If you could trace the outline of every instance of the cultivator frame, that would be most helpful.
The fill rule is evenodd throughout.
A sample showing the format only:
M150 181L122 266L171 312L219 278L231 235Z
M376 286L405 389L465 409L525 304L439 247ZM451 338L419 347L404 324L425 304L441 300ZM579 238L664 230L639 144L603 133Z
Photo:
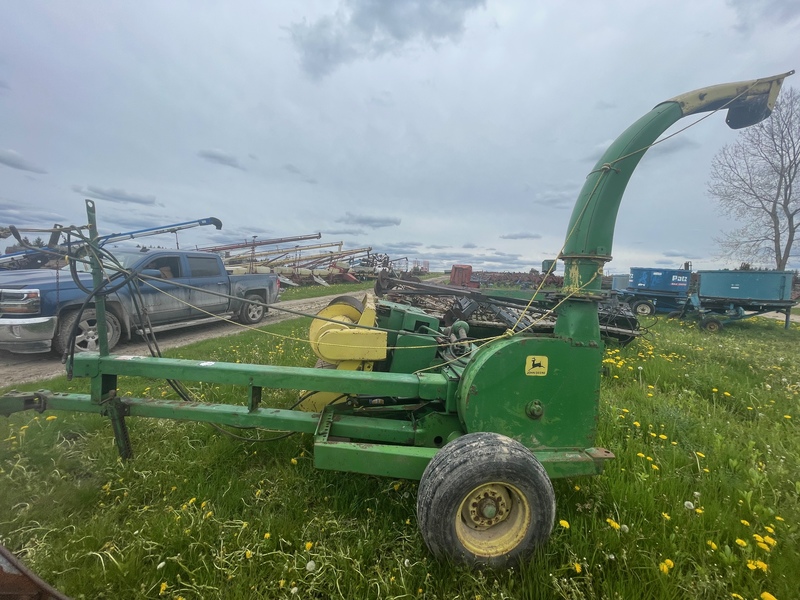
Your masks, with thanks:
M471 564L502 566L522 559L549 536L556 515L551 478L598 474L613 453L595 446L603 352L597 305L606 298L600 287L603 265L610 260L615 220L624 189L643 154L667 128L684 116L727 108L729 126L744 127L768 117L785 75L701 89L660 104L625 131L608 149L587 178L573 211L561 257L565 264L564 286L552 309L558 314L552 332L543 335L512 331L477 347L459 332L441 330L437 320L412 307L385 301L376 303L374 324L360 323L370 304L346 299L333 303L311 342L320 357L338 356L338 368L300 368L110 355L105 341L103 296L95 301L101 333L100 352L74 355L67 366L74 376L90 378L90 393L12 392L0 398L0 415L25 410L60 410L101 414L110 418L120 455L129 459L133 453L125 419L138 416L313 434L316 467L421 480L417 505L419 528L432 553ZM119 391L120 377L134 376L238 385L247 390L242 406L128 397ZM261 406L262 391L267 387L335 393L349 401L331 402L315 413ZM98 239L93 202L87 201L91 238ZM93 257L94 285L100 290L104 284L100 262Z

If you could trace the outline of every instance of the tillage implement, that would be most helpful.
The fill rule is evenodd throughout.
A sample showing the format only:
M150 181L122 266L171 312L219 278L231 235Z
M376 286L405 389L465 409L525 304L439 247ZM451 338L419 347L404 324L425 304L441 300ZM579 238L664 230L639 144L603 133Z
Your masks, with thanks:
M320 468L419 480L417 511L420 532L432 554L476 566L506 566L524 559L549 538L554 523L555 501L551 479L599 474L613 453L596 446L603 341L598 319L598 304L607 298L600 289L604 263L610 261L615 221L623 193L637 164L662 133L684 116L727 109L727 124L734 129L749 126L769 116L785 75L703 88L660 103L616 139L588 175L570 219L560 258L564 264L564 285L554 307L556 324L545 333L515 328L493 339L475 340L462 320L443 327L438 319L410 305L345 296L331 302L312 323L309 334L318 369L110 355L104 343L98 353L80 353L68 358L67 368L74 376L90 378L90 393L12 392L0 398L0 415L26 410L60 410L96 413L109 417L119 453L126 459L134 455L125 420L131 417L164 418L314 435L314 464ZM244 399L239 405L127 397L120 378L133 376L242 386ZM266 388L299 390L301 395L295 411L262 406L262 391ZM116 277L105 278L99 251L92 253L95 292L93 304L101 323L105 311L102 291ZM93 202L87 202L91 239L98 239Z

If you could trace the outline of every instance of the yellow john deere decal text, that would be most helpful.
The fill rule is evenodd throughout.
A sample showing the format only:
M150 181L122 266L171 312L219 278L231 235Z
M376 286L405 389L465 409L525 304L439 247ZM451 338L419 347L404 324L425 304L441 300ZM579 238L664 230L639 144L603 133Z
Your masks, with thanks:
M548 356L537 356L535 355L526 357L525 372L526 376L543 376L547 375L548 369Z

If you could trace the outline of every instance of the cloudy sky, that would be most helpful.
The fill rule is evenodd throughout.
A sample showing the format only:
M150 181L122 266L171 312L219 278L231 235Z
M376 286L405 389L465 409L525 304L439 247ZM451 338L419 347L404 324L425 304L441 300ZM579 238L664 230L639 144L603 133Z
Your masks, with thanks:
M181 246L322 232L323 240L429 262L432 270L448 269L453 263L471 263L478 269L526 271L559 254L574 201L585 178L606 146L625 128L659 102L699 87L772 75L800 67L800 2L793 0L679 0L664 2L574 0L568 3L523 0L322 0L301 2L160 0L61 2L0 2L0 224L26 228L85 223L84 198L96 199L101 233L137 229L214 216L223 220L224 229L200 228L181 233ZM737 138L719 113L647 154L632 179L620 209L609 272L624 273L631 266L676 267L690 259L696 269L738 265L719 257L714 237L735 225L716 209L706 190L712 156ZM800 74L785 83L800 87Z

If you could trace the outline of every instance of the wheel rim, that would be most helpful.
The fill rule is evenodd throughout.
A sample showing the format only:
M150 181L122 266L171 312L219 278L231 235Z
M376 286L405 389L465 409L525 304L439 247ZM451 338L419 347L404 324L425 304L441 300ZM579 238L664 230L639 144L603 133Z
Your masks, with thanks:
M97 318L92 318L85 318L81 320L75 340L76 349L80 351L99 351L99 335L97 327ZM109 330L109 337L112 337L112 331Z
M489 557L498 557L506 555L523 542L530 528L531 522L531 507L524 495L516 487L506 483L492 482L477 487L465 496L455 517L455 528L457 537L466 550L476 556Z
M651 314L652 312L650 306L647 304L640 304L636 306L636 313L639 315L646 316Z
M260 319L263 315L264 307L258 304L249 303L247 310L247 314L250 320L256 321Z
M718 332L720 328L720 324L715 321L711 321L706 323L705 328L708 331L714 333Z

